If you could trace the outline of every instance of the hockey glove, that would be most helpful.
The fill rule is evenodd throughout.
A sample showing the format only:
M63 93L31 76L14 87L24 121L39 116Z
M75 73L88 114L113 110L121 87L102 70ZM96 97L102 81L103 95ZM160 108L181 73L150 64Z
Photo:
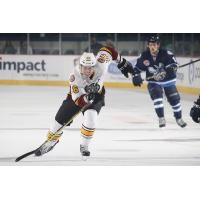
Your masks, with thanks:
M142 85L143 81L143 79L142 79L140 74L135 74L132 78L132 82L134 86L139 86L140 87Z
M156 81L160 81L164 79L166 76L166 72L163 68L159 68L157 72L153 75L153 77Z
M125 59L123 58L122 62L120 62L117 66L118 68L127 79L128 77L128 73L134 74L133 73L133 69L132 64Z
M103 99L103 95L98 93L89 93L87 97L89 99L87 100L94 104L98 102Z
M177 64L171 64L173 65L168 65L170 66L166 67L166 72L170 74L176 73L178 68Z
M190 111L190 115L192 118L194 122L199 123L200 123L200 95L196 102L194 102L194 106L192 107Z
M193 102L196 104L200 106L200 94L199 97L196 102Z

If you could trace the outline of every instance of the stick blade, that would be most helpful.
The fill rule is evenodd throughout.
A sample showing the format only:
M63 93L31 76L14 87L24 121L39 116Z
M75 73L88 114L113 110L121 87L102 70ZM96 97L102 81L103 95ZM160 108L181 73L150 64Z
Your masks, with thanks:
M31 151L20 156L15 159L15 162L17 162L23 159L24 158L29 156L35 153L36 150L32 150L34 151Z

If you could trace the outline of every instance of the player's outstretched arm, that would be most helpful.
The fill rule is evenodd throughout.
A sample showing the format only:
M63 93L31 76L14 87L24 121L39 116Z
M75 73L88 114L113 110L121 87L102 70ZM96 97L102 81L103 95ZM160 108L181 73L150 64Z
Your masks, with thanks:
M120 60L117 66L118 68L125 77L128 78L128 75L129 73L133 75L133 73L134 73L132 64L124 58L120 59Z
M117 66L118 68L125 77L128 78L128 74L131 73L129 74L133 74L133 67L131 63L124 58L122 58L120 54L113 48L107 47L103 47L98 51L100 52L104 51L110 54L112 58L112 60L116 62L118 64Z

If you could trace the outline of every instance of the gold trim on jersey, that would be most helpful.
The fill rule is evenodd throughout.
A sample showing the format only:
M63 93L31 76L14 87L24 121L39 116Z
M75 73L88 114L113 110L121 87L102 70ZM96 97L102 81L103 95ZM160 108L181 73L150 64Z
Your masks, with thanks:
M108 52L112 57L112 52L107 48L105 47L103 47L99 50L101 51L105 51Z

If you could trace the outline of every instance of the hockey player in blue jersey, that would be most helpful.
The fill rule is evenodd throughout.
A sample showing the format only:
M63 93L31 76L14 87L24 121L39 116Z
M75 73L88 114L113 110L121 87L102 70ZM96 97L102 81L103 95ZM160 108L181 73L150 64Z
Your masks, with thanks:
M182 118L182 111L180 101L180 96L177 90L176 85L176 73L178 66L177 62L172 52L160 48L160 41L158 36L151 36L148 40L147 50L143 52L139 58L138 58L134 68L132 69L128 69L120 68L119 64L118 67L127 78L127 73L131 73L134 77L132 79L134 86L140 86L143 82L140 73L145 70L146 74L146 79L148 83L148 89L149 93L154 105L155 111L158 117L159 121L159 127L166 127L166 121L164 116L163 93L164 92L173 110L176 121L179 126L183 128L187 125Z

